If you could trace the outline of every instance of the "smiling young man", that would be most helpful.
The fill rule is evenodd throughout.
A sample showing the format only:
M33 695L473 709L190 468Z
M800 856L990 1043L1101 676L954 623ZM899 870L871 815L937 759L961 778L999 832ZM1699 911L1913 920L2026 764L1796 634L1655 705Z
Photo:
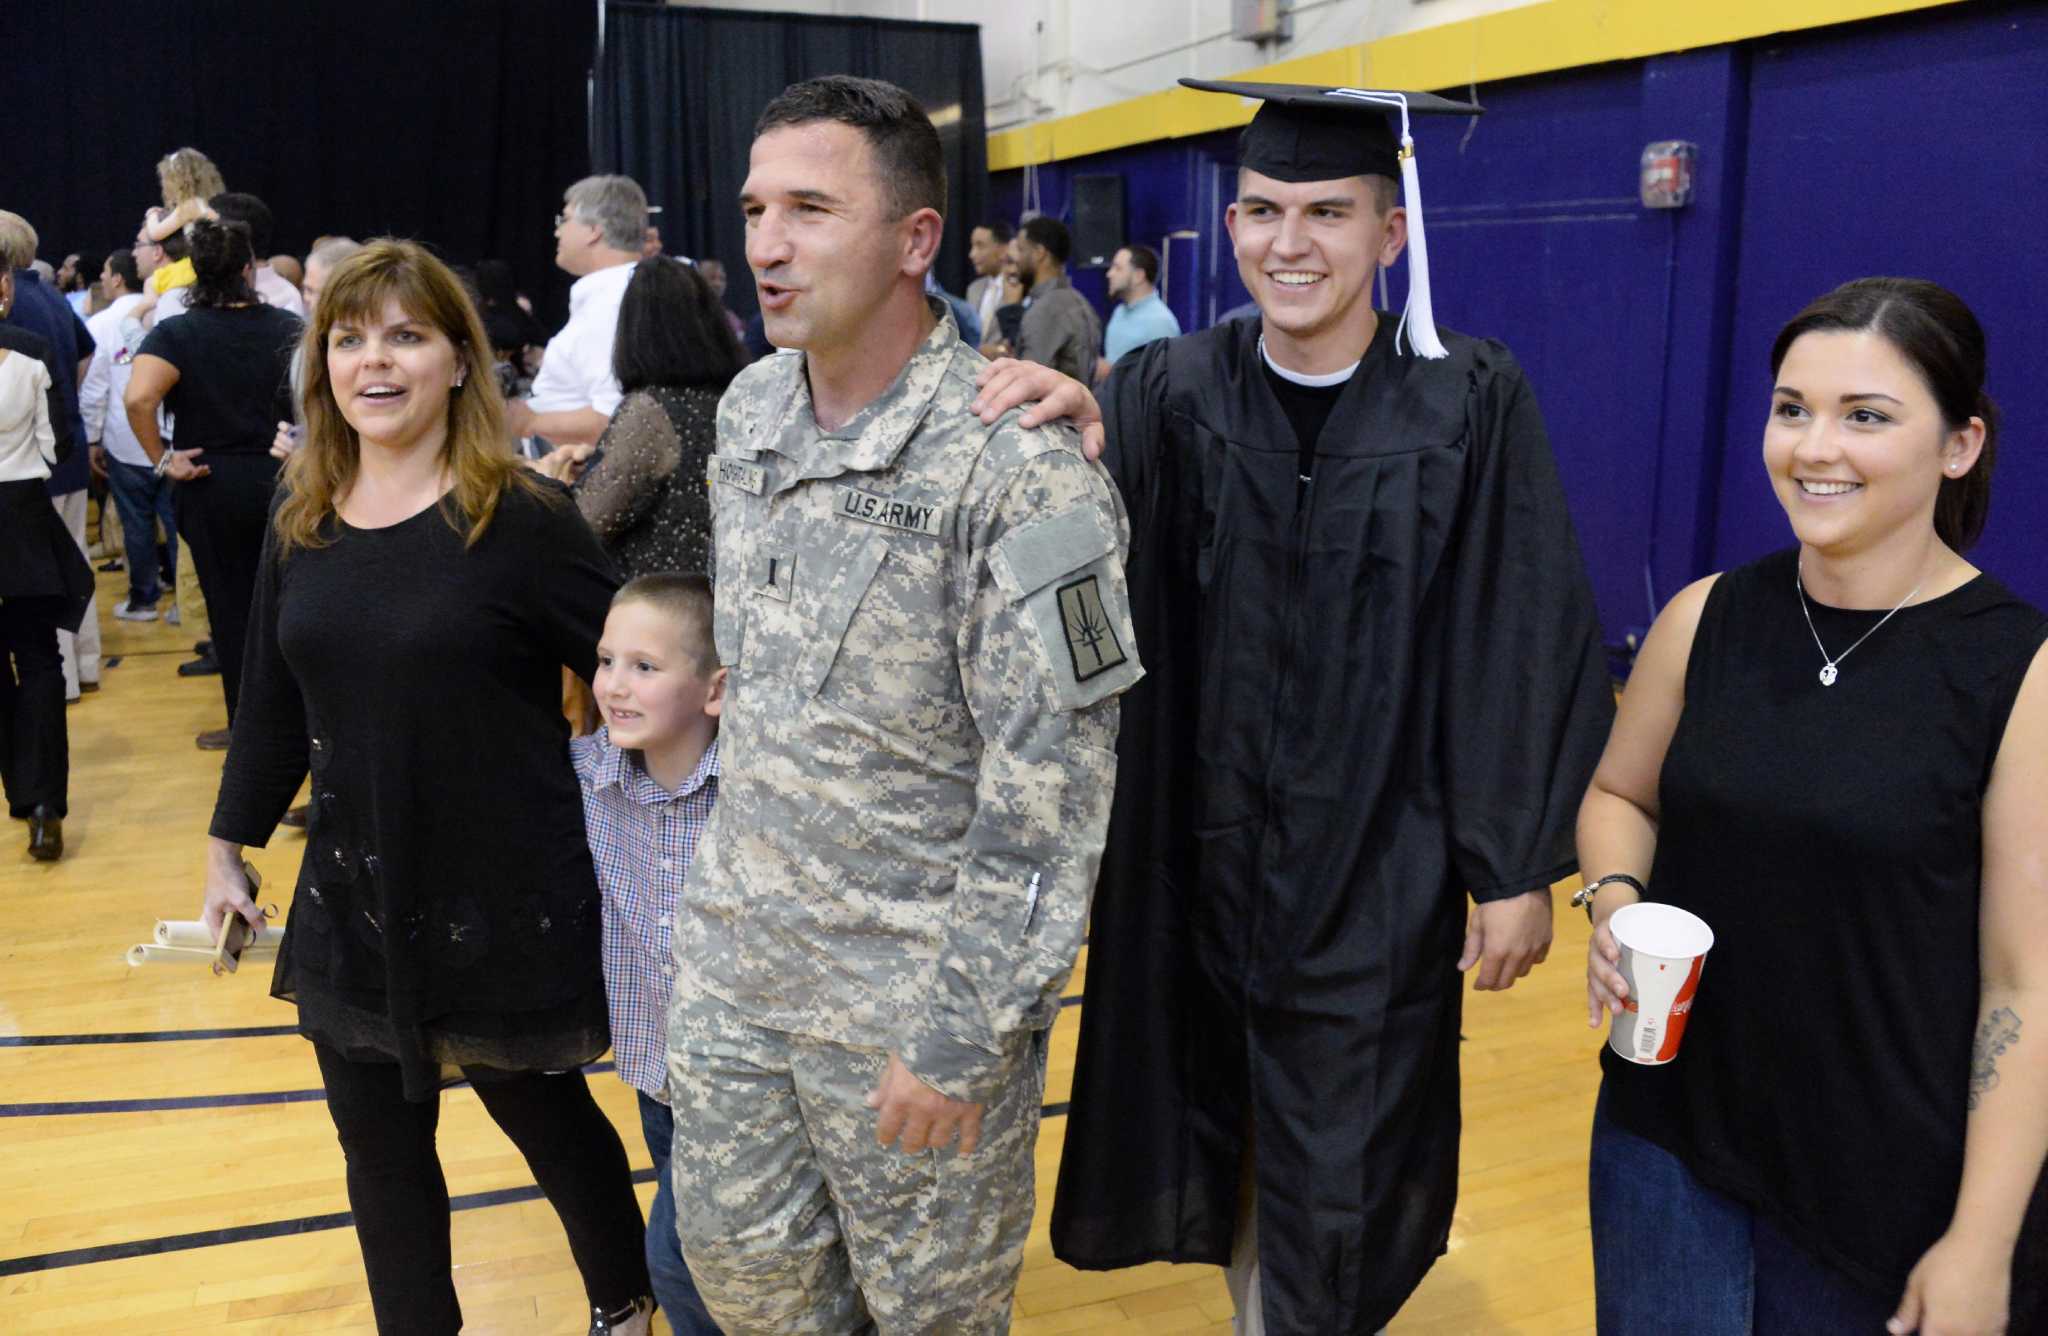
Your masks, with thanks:
M923 285L940 240L946 180L937 132L909 94L887 83L834 75L789 87L760 116L741 202L767 338L787 351L744 370L723 398L711 471L717 568L716 647L728 674L722 717L722 791L676 918L677 977L669 1027L676 1217L702 1297L730 1333L1005 1331L1032 1211L1045 1039L1082 940L1113 786L1119 694L1139 677L1121 565L1127 526L1108 479L1064 429L1024 430L1012 414L985 426L969 408L982 363Z
M1241 1332L1356 1333L1382 1328L1446 1247L1458 1179L1460 970L1480 989L1506 989L1546 956L1553 912L1547 887L1572 871L1575 807L1604 741L1613 710L1592 598L1533 394L1505 346L1434 329L1417 263L1404 328L1370 302L1375 272L1402 256L1417 221L1396 203L1402 151L1383 114L1394 95L1262 85L1195 85L1268 99L1242 136L1239 193L1226 222L1259 316L1147 345L1123 360L1104 388L1109 464L1133 513L1133 619L1152 674L1125 708L1118 790L1092 929L1090 988L1051 1237L1060 1258L1097 1269L1160 1259L1227 1264ZM1032 381L1041 399L1058 389L1039 373L1001 367L990 380Z

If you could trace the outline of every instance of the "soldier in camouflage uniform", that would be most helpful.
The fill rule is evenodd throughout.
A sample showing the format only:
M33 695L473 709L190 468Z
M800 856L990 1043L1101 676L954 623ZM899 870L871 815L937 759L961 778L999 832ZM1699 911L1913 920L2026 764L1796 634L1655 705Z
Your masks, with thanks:
M951 314L920 291L938 242L945 183L936 134L918 106L892 85L837 77L792 86L762 114L743 202L770 341L794 350L747 369L723 398L711 471L717 571L716 642L729 676L722 726L723 788L676 919L677 978L669 1030L677 1216L684 1249L708 1306L728 1333L1005 1332L1031 1212L1046 1033L1081 942L1113 791L1118 694L1139 677L1122 567L1128 527L1113 488L1065 429L1024 430L1011 413L988 427L969 411L982 358L959 342Z

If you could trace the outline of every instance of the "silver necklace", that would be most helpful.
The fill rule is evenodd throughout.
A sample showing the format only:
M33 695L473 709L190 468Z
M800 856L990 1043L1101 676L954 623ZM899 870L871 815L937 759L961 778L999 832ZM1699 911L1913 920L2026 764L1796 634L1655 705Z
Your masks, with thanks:
M1889 612L1838 656L1831 656L1821 641L1815 628L1803 590L1803 579L1799 564L1795 562L1795 586L1810 633L1825 662L1818 675L1822 686L1832 686L1838 678L1838 664L1863 643L1915 597L1926 584L1926 576Z

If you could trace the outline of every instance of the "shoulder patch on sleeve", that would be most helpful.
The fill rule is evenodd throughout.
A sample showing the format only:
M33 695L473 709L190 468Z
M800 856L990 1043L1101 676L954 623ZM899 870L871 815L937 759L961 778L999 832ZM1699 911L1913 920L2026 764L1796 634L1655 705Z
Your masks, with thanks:
M1128 599L1112 517L1102 505L1082 503L1021 527L997 541L987 558L991 574L1010 605L1019 605L1031 639L1036 639L1060 709L1080 709L1123 691L1142 676L1129 615Z
M1128 661L1128 657L1104 606L1099 575L1091 573L1059 586L1057 592L1058 608L1076 682L1084 683Z

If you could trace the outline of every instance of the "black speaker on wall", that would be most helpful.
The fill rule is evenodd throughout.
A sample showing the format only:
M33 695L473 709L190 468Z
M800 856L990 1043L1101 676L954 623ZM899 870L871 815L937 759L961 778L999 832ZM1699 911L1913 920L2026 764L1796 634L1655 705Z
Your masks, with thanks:
M1125 244L1124 177L1120 174L1075 175L1073 183L1072 263L1079 268L1102 269L1109 265L1117 250Z

